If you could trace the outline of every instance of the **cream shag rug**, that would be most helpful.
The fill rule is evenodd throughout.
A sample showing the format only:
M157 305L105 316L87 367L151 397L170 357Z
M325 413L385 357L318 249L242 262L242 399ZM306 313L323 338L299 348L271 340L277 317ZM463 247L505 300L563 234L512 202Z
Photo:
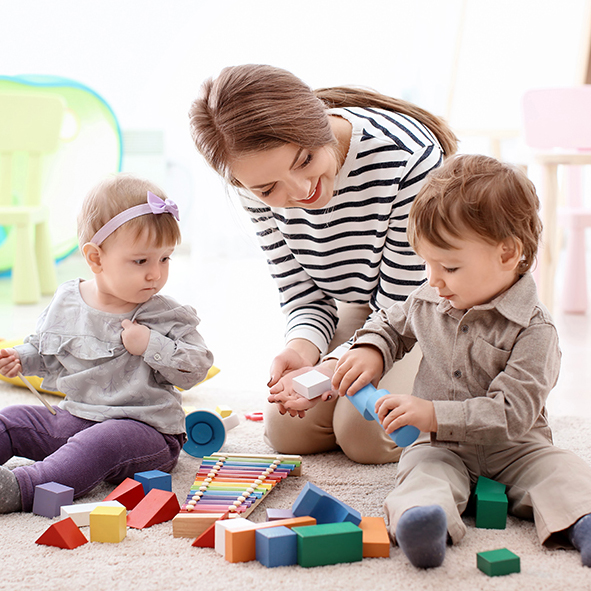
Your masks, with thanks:
M509 517L506 530L475 529L473 518L465 517L469 532L461 543L448 549L443 567L422 572L412 567L397 547L391 547L391 557L366 559L361 562L306 569L298 566L268 569L257 562L230 564L213 550L193 547L191 539L173 538L171 522L140 530L130 529L125 540L118 544L88 543L74 550L65 550L36 544L35 540L48 528L52 520L31 514L0 515L0 589L45 591L66 589L167 591L171 590L274 589L291 590L321 588L332 590L432 590L436 591L517 590L591 590L591 569L582 567L579 554L573 550L547 550L539 545L533 524ZM289 508L306 482L310 481L369 516L382 516L382 502L393 485L397 464L376 466L355 464L338 452L303 457L303 476L286 478L250 516L255 521L264 521L266 507ZM212 409L219 404L228 404L242 417L241 425L229 432L223 451L257 453L270 453L262 438L263 424L244 420L244 413L256 410L265 393L221 391L216 385L215 378L185 394L187 405ZM574 451L591 463L591 423L574 417L557 419L553 423L556 444ZM521 574L490 578L476 568L476 552L506 547L521 557ZM173 489L181 503L185 500L200 461L183 453L173 475ZM0 407L19 403L38 404L27 391L0 382ZM101 501L113 486L101 485L79 502ZM24 460L15 458L7 465L14 466ZM49 397L54 404L59 399Z

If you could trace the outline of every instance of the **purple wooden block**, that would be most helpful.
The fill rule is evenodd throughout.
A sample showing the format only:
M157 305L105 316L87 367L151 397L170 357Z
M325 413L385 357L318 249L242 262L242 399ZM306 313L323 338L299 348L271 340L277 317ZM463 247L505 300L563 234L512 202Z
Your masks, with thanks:
M266 521L272 521L286 519L291 519L295 517L291 509L278 509L270 508L266 510Z
M35 491L33 507L33 513L50 518L52 518L60 515L61 507L73 504L74 489L55 482L51 482L35 486Z

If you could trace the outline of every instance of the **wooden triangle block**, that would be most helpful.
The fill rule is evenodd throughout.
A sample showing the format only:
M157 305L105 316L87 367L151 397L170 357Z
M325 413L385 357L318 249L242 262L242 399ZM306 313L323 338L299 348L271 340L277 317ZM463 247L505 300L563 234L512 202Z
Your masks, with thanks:
M112 491L104 500L107 501L117 501L124 505L129 512L137 506L137 505L145 496L142 483L130 478L126 478L123 482Z
M86 538L75 523L70 517L56 522L52 524L36 541L37 544L52 546L67 549L73 549L88 542Z
M173 519L180 511L180 506L177 497L173 492L156 489L152 489L136 506L127 516L127 525L132 528L141 529Z
M192 544L192 546L197 547L202 547L215 548L215 522L213 522L202 534L198 536L196 540ZM227 512L219 519L223 520L229 518L229 512Z

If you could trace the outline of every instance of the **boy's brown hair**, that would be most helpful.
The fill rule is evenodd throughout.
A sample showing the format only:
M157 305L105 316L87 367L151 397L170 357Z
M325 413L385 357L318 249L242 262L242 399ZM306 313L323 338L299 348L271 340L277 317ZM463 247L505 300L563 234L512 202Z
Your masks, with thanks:
M521 274L529 270L535 261L542 227L538 212L540 204L533 183L517 168L484 155L457 155L447 159L442 166L432 171L415 199L409 215L408 236L410 244L416 250L420 241L425 240L437 247L448 249L453 248L449 241L449 237L465 239L470 232L493 245L508 239L512 240L522 249L522 258L517 270Z

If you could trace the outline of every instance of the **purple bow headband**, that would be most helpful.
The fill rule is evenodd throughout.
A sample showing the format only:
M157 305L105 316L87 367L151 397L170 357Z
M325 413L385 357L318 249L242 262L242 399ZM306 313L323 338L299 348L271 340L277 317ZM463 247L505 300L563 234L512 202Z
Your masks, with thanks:
M179 221L179 212L178 207L175 202L169 199L163 200L148 190L147 195L147 203L134 206L120 213L107 222L102 228L100 228L90 241L98 246L102 244L106 238L126 222L137 217L150 214L157 215L167 213L173 215L176 220Z

